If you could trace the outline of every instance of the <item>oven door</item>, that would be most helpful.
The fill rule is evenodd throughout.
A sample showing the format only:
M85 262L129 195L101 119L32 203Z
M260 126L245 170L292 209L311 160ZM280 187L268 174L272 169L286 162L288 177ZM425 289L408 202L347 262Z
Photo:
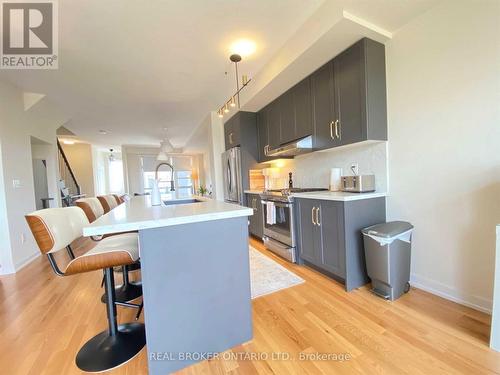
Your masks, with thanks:
M293 204L289 203L273 201L274 205L276 219L274 224L270 224L267 219L268 215L268 208L266 200L262 200L264 224L264 234L275 240L279 241L292 247L295 247L295 242L293 228L294 217L293 208Z

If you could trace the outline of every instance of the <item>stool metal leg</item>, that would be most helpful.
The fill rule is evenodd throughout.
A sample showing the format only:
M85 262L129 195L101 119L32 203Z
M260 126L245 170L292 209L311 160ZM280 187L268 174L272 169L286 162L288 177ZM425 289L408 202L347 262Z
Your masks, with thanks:
M128 272L126 266L123 266L122 269L123 280L123 284L115 289L116 301L123 302L128 302L138 298L138 297L142 296L142 287L141 285L130 282ZM106 304L106 293L101 297L101 301Z
M105 270L105 280L106 306L108 322L108 330L102 332L90 339L79 351L76 358L76 364L82 370L88 372L100 372L110 370L127 362L137 355L145 345L145 329L143 324L139 323L127 323L122 325L118 325L117 320L117 313L115 301L115 292L113 271L111 267Z

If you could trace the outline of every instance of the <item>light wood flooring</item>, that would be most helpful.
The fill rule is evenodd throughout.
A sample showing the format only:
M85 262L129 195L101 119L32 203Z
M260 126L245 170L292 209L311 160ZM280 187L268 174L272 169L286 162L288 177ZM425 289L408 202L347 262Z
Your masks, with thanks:
M232 352L259 356L268 360L225 360L205 361L180 371L179 374L452 374L483 374L500 373L500 354L488 349L490 316L416 289L392 303L375 297L365 287L347 294L341 285L308 268L290 264L267 252L259 242L251 240L252 245L307 281L303 284L253 300L254 340L233 349ZM15 275L0 277L0 374L79 374L73 360L79 348L90 338L107 327L104 305L99 301L102 291L100 287L101 273L97 272L67 277L58 277L53 274L45 257L40 257ZM145 348L135 359L110 373L115 374L148 374ZM312 355L323 354L351 356L347 361L322 360L302 360L299 353ZM133 321L135 311L119 307L119 322ZM85 240L76 245L77 254L87 250L90 242ZM273 358L273 353L284 353L281 358Z

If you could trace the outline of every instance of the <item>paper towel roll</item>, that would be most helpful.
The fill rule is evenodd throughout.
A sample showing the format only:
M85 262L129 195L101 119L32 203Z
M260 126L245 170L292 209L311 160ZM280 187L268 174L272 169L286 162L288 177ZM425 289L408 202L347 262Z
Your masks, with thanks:
M341 189L341 184L342 168L335 167L337 168L331 168L330 179L330 191L340 191Z

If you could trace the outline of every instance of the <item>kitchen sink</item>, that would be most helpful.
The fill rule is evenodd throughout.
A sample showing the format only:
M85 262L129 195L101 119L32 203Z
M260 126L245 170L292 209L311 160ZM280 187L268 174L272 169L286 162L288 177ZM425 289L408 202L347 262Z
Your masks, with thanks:
M189 204L196 203L200 203L204 201L192 198L190 199L185 199L173 200L169 200L163 201L164 204L168 206L170 205Z

